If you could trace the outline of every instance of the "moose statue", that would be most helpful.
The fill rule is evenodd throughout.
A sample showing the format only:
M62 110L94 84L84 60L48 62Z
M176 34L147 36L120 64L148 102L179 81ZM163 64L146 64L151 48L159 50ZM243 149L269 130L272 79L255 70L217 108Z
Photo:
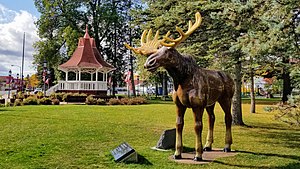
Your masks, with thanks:
M153 72L157 70L157 68L162 67L166 69L169 74L173 79L174 85L174 89L172 98L176 106L177 119L176 124L176 143L174 159L182 159L181 155L183 150L182 138L182 134L184 123L184 116L187 108L192 108L195 124L194 128L196 135L195 149L196 153L194 159L196 161L201 161L203 152L203 151L212 151L214 121L215 122L214 108L217 101L225 113L225 117L226 131L224 152L230 152L231 150L232 139L231 126L232 121L231 108L232 99L234 92L234 83L231 77L223 72L214 70L209 70L199 67L193 59L189 57L183 56L174 48L182 42L199 27L202 21L201 15L198 11L195 15L196 20L194 24L189 20L189 27L187 32L183 32L181 28L176 27L176 29L180 35L177 39L169 38L170 31L160 40L158 39L159 35L159 31L157 31L153 39L152 36L152 30L144 31L141 37L141 47L135 48L125 44L127 48L138 54L144 55L148 57L144 65L144 66L148 71ZM206 109L208 116L209 127L206 144L202 148L202 138L201 138L203 127L202 120L204 109Z

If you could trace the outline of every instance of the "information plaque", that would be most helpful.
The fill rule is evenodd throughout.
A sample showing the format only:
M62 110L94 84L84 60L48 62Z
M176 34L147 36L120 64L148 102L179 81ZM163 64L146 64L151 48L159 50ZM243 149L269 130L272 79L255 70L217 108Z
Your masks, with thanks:
M118 147L111 151L111 153L113 156L115 160L115 162L121 162L125 161L132 162L138 162L137 152L136 154L135 150L127 143L125 142L121 144Z

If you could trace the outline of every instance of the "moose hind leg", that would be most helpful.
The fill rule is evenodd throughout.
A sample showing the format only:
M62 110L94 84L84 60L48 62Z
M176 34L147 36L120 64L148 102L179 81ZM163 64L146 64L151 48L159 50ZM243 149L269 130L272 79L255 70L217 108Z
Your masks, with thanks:
M175 148L174 159L180 159L182 158L181 154L183 149L182 138L182 133L184 125L184 116L186 109L186 107L179 105L177 105L176 108L177 117L176 126L176 143Z
M229 152L231 151L232 137L231 127L232 123L231 106L231 100L229 97L228 99L224 99L224 100L219 102L225 114L225 122L226 128L225 143L224 152Z
M200 107L196 108L193 108L192 107L194 116L195 124L195 128L194 126L196 137L195 142L195 146L196 154L194 158L194 161L202 161L202 155L203 151L202 144L202 136L201 138L203 126L202 120L204 108Z
M213 134L215 119L214 110L215 104L213 104L213 105L206 108L206 110L208 114L208 131L207 136L206 143L204 147L203 151L211 151L212 149L213 138Z

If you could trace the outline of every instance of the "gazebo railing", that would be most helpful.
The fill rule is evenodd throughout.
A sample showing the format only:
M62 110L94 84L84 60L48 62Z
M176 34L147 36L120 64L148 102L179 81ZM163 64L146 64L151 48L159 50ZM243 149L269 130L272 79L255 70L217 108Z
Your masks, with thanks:
M103 81L59 81L58 84L57 90L107 90L107 82Z

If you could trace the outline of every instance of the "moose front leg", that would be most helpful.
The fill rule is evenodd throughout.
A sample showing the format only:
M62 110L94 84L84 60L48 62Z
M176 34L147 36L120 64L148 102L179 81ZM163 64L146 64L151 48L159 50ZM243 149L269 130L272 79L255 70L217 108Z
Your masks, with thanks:
M206 151L212 151L213 135L214 126L215 120L214 110L215 104L213 104L213 105L206 108L206 110L208 114L208 132L207 136L206 143L203 150Z
M202 120L204 108L202 107L198 107L196 108L192 108L193 110L194 117L195 123L195 127L194 127L196 135L195 147L196 153L195 158L194 156L194 161L201 161L202 159L203 148L202 147L202 135L203 125Z
M182 158L181 154L183 149L182 138L182 133L184 125L184 116L186 109L186 107L182 105L176 105L177 120L176 121L176 143L175 148L174 159L180 159Z

